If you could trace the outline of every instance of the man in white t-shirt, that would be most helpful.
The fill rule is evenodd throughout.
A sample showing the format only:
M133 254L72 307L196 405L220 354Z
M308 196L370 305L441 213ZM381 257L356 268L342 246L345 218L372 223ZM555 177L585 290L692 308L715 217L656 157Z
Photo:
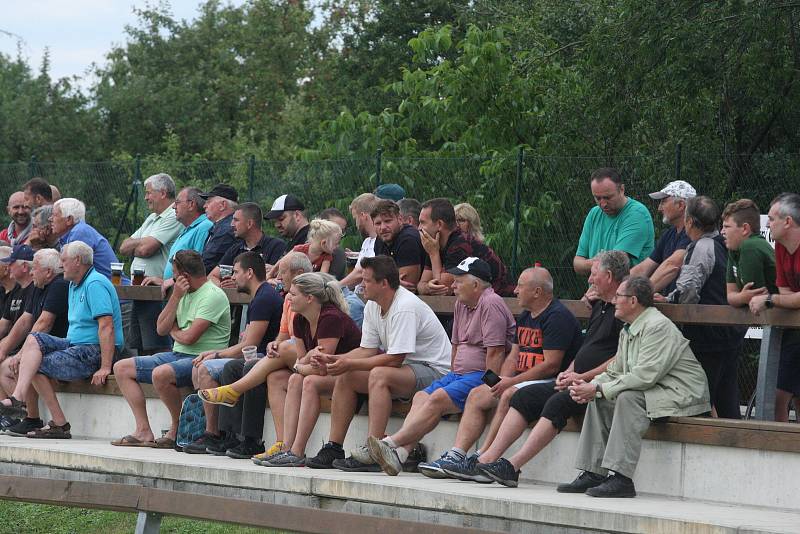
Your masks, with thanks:
M365 308L360 348L341 355L322 355L315 357L316 364L325 366L328 374L337 376L332 399L330 441L342 444L358 403L358 394L369 394L369 436L383 438L392 408L392 399L409 399L450 371L452 348L447 334L432 309L415 295L401 286L398 268L390 256L381 255L362 259L364 295L368 301ZM332 466L347 471L380 471L380 467L372 461L365 445L351 450L351 457L333 462Z
M365 193L355 198L350 205L349 209L357 229L363 238L361 249L358 255L358 259L353 269L345 278L340 281L341 286L355 287L355 291L358 295L364 290L361 284L363 268L361 262L363 258L372 257L375 255L374 248L376 237L377 236L371 214L375 207L379 199L371 193Z

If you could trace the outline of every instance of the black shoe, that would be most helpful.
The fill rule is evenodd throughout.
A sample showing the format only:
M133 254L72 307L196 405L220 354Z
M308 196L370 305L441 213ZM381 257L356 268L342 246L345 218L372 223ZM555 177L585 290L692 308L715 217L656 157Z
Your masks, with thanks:
M410 453L407 459L403 464L403 471L415 473L418 472L418 464L426 462L428 460L426 447L422 443L418 443Z
M583 493L590 488L598 486L605 481L605 477L588 471L583 471L573 482L569 483L559 484L557 487L557 492L566 493Z
M344 451L341 445L331 442L327 442L318 453L315 457L306 460L306 467L317 469L333 469L333 461L339 459L344 459L345 455Z
M229 435L225 435L224 439L218 440L212 444L206 447L206 453L217 456L226 456L228 450L231 449L236 448L240 443L239 439L233 434Z
M190 444L183 446L183 452L190 454L207 454L207 448L217 444L222 440L222 436L214 435L206 432Z
M18 419L3 415L4 416L0 416L0 432L6 432L12 427L16 425L21 421Z
M6 429L6 434L8 435L20 437L26 437L28 432L42 428L44 424L42 420L38 418L27 418L20 421L15 425Z
M265 452L265 445L251 438L247 438L237 446L229 449L226 452L226 456L236 459L250 459L254 456Z
M501 458L496 461L489 464L477 463L476 467L477 471L487 476L494 481L499 483L507 487L517 487L520 473L506 458Z
M337 459L332 462L332 467L347 472L381 472L382 470L380 466L376 463L363 463L351 456L345 459Z
M636 493L633 481L629 478L619 474L613 474L607 478L598 486L587 489L585 493L590 496L604 498L631 498L636 496Z

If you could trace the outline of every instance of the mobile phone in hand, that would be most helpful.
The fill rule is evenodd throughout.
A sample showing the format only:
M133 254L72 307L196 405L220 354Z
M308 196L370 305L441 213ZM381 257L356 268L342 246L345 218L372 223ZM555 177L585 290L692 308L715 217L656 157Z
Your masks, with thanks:
M487 386L492 387L499 383L501 379L498 375L488 368L483 375L482 380Z

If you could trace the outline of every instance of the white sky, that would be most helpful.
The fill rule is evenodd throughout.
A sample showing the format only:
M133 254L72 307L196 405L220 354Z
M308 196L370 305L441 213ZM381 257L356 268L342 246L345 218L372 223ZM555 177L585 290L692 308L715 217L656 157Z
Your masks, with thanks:
M0 52L13 58L17 55L18 43L21 39L21 52L35 73L39 70L45 49L49 47L51 66L51 78L56 79L76 75L84 78L92 63L105 64L104 56L114 44L122 45L126 38L124 28L126 24L135 26L137 19L133 12L133 7L144 8L149 4L144 0L0 0ZM190 20L196 17L201 0L173 0L168 3L174 18ZM227 0L223 4L241 5L244 0ZM87 88L91 82L85 79L79 86ZM2 32L14 34L9 36Z

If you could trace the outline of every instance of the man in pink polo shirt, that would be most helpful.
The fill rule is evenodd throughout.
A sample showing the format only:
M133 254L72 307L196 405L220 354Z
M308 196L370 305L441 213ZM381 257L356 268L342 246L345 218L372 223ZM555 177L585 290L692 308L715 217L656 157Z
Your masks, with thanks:
M416 393L413 399L412 407L399 432L380 440L374 437L368 438L368 446L371 457L388 474L393 476L399 473L410 452L419 441L436 426L444 415L462 412L469 392L482 383L481 379L487 368L499 374L501 366L514 341L515 325L514 318L502 298L493 291L491 269L485 261L475 257L468 257L448 272L454 276L453 288L457 301L455 306L452 336L452 371L423 390Z

